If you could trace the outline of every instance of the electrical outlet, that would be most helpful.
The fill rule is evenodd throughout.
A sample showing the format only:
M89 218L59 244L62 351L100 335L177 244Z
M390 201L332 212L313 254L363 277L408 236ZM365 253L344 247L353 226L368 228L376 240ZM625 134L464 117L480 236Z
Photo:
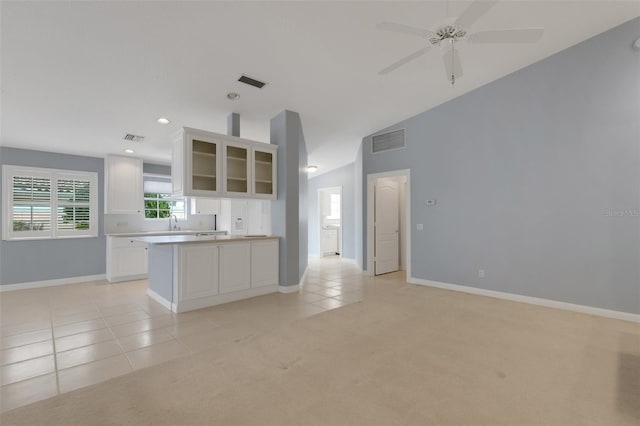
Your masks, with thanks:
M484 278L485 276L485 270L483 269L479 269L478 272L478 277L480 278Z
M436 205L436 200L434 199L429 199L431 200L427 200L426 203L427 206L432 206Z
M423 231L423 224L417 224L417 230L419 231Z

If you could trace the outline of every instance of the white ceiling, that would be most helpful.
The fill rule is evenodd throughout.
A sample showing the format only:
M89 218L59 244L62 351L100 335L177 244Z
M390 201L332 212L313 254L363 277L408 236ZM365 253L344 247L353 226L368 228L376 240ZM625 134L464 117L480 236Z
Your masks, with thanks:
M382 68L423 46L422 39L376 30L376 23L389 20L433 29L445 20L445 2L181 2L1 2L2 65L1 145L96 156L122 152L126 145L121 139L126 132L147 136L144 143L136 146L137 154L148 160L167 163L170 159L170 136L183 126L226 133L226 116L231 112L241 113L241 137L269 141L269 120L285 108L301 114L311 164L317 164L322 172L353 161L362 137L455 97L640 15L640 3L633 1L502 1L481 18L471 30L545 26L545 37L536 45L460 45L465 74L453 88L448 84L438 50L384 77L377 74ZM241 73L269 82L262 91L236 82ZM450 1L450 17L459 14L470 2ZM238 102L228 101L224 95L232 90L242 95ZM173 120L167 127L155 122L161 115Z

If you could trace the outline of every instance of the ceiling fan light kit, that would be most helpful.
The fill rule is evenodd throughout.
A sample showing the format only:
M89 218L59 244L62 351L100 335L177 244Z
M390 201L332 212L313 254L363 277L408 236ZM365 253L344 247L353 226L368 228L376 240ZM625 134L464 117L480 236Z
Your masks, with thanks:
M428 45L397 61L380 71L379 75L385 75L418 58L429 52L434 47L442 47L446 49L443 58L448 80L454 85L457 79L462 76L462 67L455 44L465 41L471 44L518 43L534 43L541 39L544 32L544 28L524 28L482 31L473 33L467 31L475 22L498 2L497 0L488 1L476 0L462 12L453 24L445 24L434 31L395 22L382 22L376 27L380 30L401 33L426 39Z

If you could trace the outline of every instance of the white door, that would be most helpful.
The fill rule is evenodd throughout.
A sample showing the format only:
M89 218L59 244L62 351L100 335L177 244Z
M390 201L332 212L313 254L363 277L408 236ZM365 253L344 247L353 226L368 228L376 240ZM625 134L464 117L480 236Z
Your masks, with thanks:
M180 278L180 301L195 299L202 297L217 295L219 291L218 262L218 246L211 244L195 244L179 246Z
M397 271L399 268L399 184L397 180L382 178L377 180L375 187L375 207L374 216L375 224L374 229L375 235L374 262L376 275Z
M267 241L255 241L251 243L251 287L254 288L270 285L277 285L279 281L279 240L269 240Z
M220 254L220 293L222 294L249 289L251 286L251 243L236 243L234 244L225 244L219 246Z

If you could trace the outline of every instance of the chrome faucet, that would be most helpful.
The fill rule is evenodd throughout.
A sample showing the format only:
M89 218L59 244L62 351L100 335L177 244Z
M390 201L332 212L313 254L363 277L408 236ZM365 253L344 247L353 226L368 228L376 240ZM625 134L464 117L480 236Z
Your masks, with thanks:
M169 217L169 229L170 231L174 230L179 230L178 225L178 220L176 215L174 214L170 216ZM176 220L174 224L172 224L172 219Z

